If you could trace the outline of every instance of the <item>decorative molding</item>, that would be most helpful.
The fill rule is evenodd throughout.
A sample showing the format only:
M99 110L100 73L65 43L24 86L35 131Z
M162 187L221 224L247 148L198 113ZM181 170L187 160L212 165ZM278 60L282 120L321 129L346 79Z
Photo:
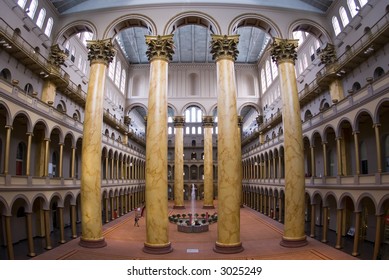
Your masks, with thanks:
M116 52L111 39L109 38L110 39L100 40L93 40L87 41L87 49L89 50L88 54L88 58L91 62L91 64L96 63L103 63L107 65L112 62Z
M145 36L146 38L146 44L148 45L148 49L146 52L147 58L148 56L149 61L151 61L155 58L164 59L167 61L171 61L174 53L174 48L175 48L173 39L173 35L167 35L163 36L157 35L159 36Z
M239 52L237 47L239 42L239 35L229 35L231 36L223 35L210 35L212 36L211 45L211 49L212 59L216 60L221 59L232 59L234 62L237 59Z
M280 63L285 62L289 62L294 64L296 59L297 59L297 54L298 40L274 38L274 40L272 44L271 45L271 54L273 62L274 62L278 65Z

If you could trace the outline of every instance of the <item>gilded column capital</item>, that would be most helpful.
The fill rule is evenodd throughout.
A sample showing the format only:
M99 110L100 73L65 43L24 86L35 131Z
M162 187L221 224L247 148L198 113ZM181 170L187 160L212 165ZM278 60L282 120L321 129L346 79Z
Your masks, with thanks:
M110 39L98 40L88 40L87 43L87 49L89 50L88 55L88 61L89 59L91 64L96 63L103 63L107 65L112 62L116 52L111 39L109 38Z
M184 127L185 123L185 117L183 116L175 116L173 117L174 127Z
M203 116L202 121L203 128L204 127L213 127L214 123L213 120L213 116Z
M60 48L58 44L54 44L56 45L52 45L50 49L49 60L50 64L54 66L59 67L62 65L65 65L65 60L67 59L68 55L62 50Z
M271 53L272 59L277 65L283 62L289 62L294 64L294 63L297 58L297 54L298 40L290 39L286 39L274 38L274 40L272 44L271 45Z
M216 60L216 61L220 59L230 59L234 61L235 61L239 53L237 46L239 42L239 35L211 35L212 38L211 43L211 49L212 59Z
M171 60L174 53L174 48L175 48L173 39L173 35L168 35L160 36L162 35L155 36L151 36L147 35L145 36L146 40L146 44L148 45L148 49L146 52L149 61L151 61L156 58L163 59L167 61L168 62Z
M256 117L256 121L259 126L263 124L263 115L259 115Z
M335 63L337 59L336 57L336 53L334 45L333 45L329 43L328 42L324 48L320 50L319 56L321 61L321 64L328 65Z

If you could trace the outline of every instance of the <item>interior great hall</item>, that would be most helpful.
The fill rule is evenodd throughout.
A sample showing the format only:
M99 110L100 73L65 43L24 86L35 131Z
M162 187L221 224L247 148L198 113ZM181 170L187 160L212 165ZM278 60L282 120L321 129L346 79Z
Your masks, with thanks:
M103 259L223 259L368 260L389 259L389 20L389 3L385 0L291 0L193 1L159 0L142 1L64 0L2 0L0 6L0 260ZM133 223L136 216L140 227Z

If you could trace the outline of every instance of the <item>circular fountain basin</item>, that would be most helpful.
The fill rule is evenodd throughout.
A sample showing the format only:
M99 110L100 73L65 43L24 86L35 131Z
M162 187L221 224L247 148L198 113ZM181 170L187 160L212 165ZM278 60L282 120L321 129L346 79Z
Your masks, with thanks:
M208 224L193 225L179 224L177 225L177 229L179 232L190 233L196 233L207 232L209 229L209 224L207 223Z

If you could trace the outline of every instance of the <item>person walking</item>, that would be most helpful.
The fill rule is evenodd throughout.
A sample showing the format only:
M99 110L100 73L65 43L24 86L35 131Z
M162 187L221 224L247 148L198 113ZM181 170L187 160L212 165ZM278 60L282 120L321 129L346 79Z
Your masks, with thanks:
M135 217L134 228L135 226L139 227L138 220L139 222L139 218L138 215L135 215Z

